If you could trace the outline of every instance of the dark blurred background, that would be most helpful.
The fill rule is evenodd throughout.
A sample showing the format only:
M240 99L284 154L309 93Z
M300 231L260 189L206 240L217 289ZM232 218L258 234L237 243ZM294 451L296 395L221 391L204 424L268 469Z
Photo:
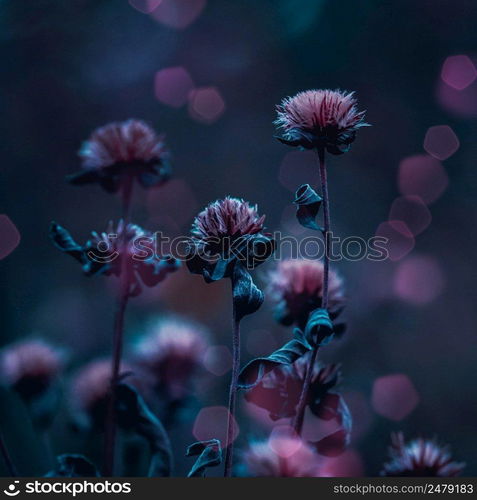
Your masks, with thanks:
M67 395L70 373L87 361L109 353L115 291L106 278L85 278L74 261L56 250L47 237L51 219L67 226L80 241L119 215L119 200L94 186L81 188L66 185L64 177L80 168L76 152L95 126L132 117L144 119L166 135L173 157L174 179L160 191L135 191L134 220L148 228L176 235L187 232L194 215L207 203L228 194L252 201L267 218L267 228L302 237L309 235L294 223L292 203L295 188L304 182L318 182L313 155L291 151L273 139L275 106L284 97L309 88L340 88L354 91L371 127L360 131L351 153L328 160L334 233L369 238L378 233L391 237L392 258L384 262L338 262L336 267L346 280L348 333L323 351L322 359L342 362L343 390L355 419L355 430L345 469L351 474L378 475L392 431L404 430L406 437L435 437L451 446L455 459L467 462L466 475L477 475L477 387L475 383L477 355L475 291L477 120L477 84L475 80L477 4L474 0L260 0L130 0L4 0L0 3L2 164L0 176L0 213L6 214L21 235L20 245L0 262L1 345L37 334L70 351L70 368L63 380ZM152 315L175 313L194 318L209 326L212 346L230 346L230 301L228 283L208 284L182 270L154 291L132 301L127 318L128 344ZM1 390L1 424L20 470L26 475L43 474L48 467L22 406L13 394ZM188 418L172 434L181 475L191 463L181 458L186 445L195 440L191 430L200 407L225 406L229 372L221 376L205 373ZM259 313L244 321L243 360L272 351L292 334L273 322L271 301L267 300ZM52 438L55 453L88 451L81 438L68 429L68 413L65 409L55 421ZM249 408L241 408L239 449L251 438L266 437L268 426ZM255 272L257 283L266 286L266 267ZM2 253L8 253L11 242L2 237ZM411 171L425 165L417 182ZM419 195L424 201L406 198L402 195Z

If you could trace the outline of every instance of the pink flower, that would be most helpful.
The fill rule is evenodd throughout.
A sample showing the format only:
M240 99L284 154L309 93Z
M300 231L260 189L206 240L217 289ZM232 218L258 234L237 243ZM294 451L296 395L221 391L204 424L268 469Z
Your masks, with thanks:
M63 353L41 340L31 340L17 343L9 346L4 349L1 359L1 373L5 383L11 387L23 397L27 399L38 396L48 388L62 369L64 362L64 357Z
M277 437L269 441L252 443L243 454L243 464L245 465L248 475L255 477L319 477L320 461L320 457L309 445L297 438L285 436L283 437Z
M140 340L136 347L136 361L138 365L148 370L156 380L159 388L164 391L172 399L181 399L191 392L192 386L192 378L202 362L209 335L208 331L200 324L182 319L176 318L170 318L157 321L150 326L149 330Z
M225 199L216 201L210 204L195 218L191 232L196 238L204 240L211 237L223 238L226 237L237 237L256 234L263 230L263 224L266 216L259 216L257 206L252 206L247 202L241 199L230 197L226 197Z
M465 464L452 461L452 458L447 448L439 446L434 440L427 440L420 438L405 443L404 438L402 433L392 434L392 444L389 450L390 461L384 464L383 468L382 475L386 476L401 477L453 477L459 475L465 466Z
M290 325L294 323L303 328L311 312L321 306L322 299L324 266L322 262L317 260L295 259L290 259L279 262L276 268L269 275L269 292L277 304L275 313L278 321L286 325ZM330 315L332 319L337 316L344 304L344 296L341 278L334 272L330 270L328 291Z
M162 137L157 135L153 129L143 121L131 119L124 122L113 122L95 130L89 139L85 141L79 153L84 171L69 177L70 182L79 185L97 182L106 190L112 192L118 191L123 177L136 177L143 187L156 186L166 181L170 175L169 155L167 151Z
M210 203L195 219L191 230L192 238L187 259L187 266L192 273L202 274L207 281L212 281L226 277L230 277L235 264L238 260L249 270L264 262L274 251L274 242L267 233L263 233L265 216L259 216L257 206L253 206L241 199L229 197Z
M364 112L358 111L353 93L349 93L338 90L307 90L299 93L293 97L285 98L277 108L278 114L275 124L284 131L284 137L279 139L287 145L298 146L308 149L317 148L326 148L331 154L340 154L346 152L355 138L356 131L360 128L369 125L364 120Z

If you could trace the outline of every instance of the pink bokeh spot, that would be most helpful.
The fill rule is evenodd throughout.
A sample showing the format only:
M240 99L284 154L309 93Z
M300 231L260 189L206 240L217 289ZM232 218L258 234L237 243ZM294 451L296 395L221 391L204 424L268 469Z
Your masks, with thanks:
M400 263L396 271L394 279L394 292L400 298L410 303L418 305L426 304L432 302L443 290L445 283L444 275L441 267L435 258L421 255L411 257Z
M140 12L144 14L149 14L151 13L158 7L162 0L129 0L129 4L134 8Z
M416 407L419 402L419 396L412 382L406 374L392 374L376 379L373 386L372 397L372 405L376 413L393 421L400 421L410 414Z
M7 215L1 213L0 218L0 260L6 257L15 250L15 248L19 245L21 238L20 233L14 224Z
M394 221L400 221L404 223L412 234L415 236L423 232L430 224L432 220L431 212L419 196L403 196L395 199L391 206L389 216L389 220Z
M193 90L189 95L189 112L192 118L203 123L210 124L218 120L225 110L225 102L219 91L214 87L205 87Z
M286 154L283 159L280 166L278 178L280 183L294 193L300 185L307 183L312 183L317 180L318 175L317 158L316 153L309 151L304 152L300 151L293 151Z
M213 439L215 438L220 440L224 448L226 441L227 422L229 413L227 408L222 406L211 406L201 409L196 418L193 427L193 434L196 439L200 441ZM233 441L239 436L239 427L234 418L232 422L233 430Z
M151 15L154 19L167 26L177 29L184 29L194 22L202 12L206 5L206 0L162 0L157 7L153 11Z
M473 62L467 55L456 55L454 56L449 56L444 62L441 72L441 77L444 82L451 87L457 90L462 90L464 89L474 82L477 77L477 71Z
M452 128L446 125L440 125L438 126L434 126L429 128L426 133L423 146L427 153L440 160L444 160L450 157L459 149L460 145L459 139L457 137Z
M457 116L467 118L472 118L477 116L477 80L463 90L459 91L439 80L437 87L437 99L443 108Z
M203 362L206 369L211 373L217 376L221 376L225 374L231 370L232 364L232 356L230 350L227 346L215 345L217 346L211 346L207 349L205 353Z
M392 220L381 223L378 227L376 232L376 236L388 239L384 246L388 252L388 256L391 261L398 261L407 255L415 247L415 241L412 233L406 224L406 223L400 220Z
M154 89L156 98L161 102L172 107L179 108L187 103L189 93L194 89L194 84L189 74L185 68L179 66L175 67L165 68L157 72L155 76Z
M298 436L292 427L287 425L280 425L273 428L268 441L269 447L273 450L275 454L282 458L289 458L299 451L303 444L302 440Z
M448 184L448 177L446 172L440 161L433 157L428 155L417 155L408 157L401 161L399 168L398 181L400 192L404 195L414 195L418 196L428 205L437 200L447 188Z
M360 477L364 476L364 466L363 461L359 453L353 449L349 449L337 457L331 458L327 458L320 469L320 477Z

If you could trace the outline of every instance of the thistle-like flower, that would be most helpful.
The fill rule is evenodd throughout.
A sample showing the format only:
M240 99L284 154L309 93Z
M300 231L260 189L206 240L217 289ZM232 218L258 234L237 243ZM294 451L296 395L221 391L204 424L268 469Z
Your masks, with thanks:
M390 461L384 464L383 468L382 475L396 477L451 477L458 476L466 465L464 463L454 462L447 448L440 446L433 440L428 440L421 438L415 439L406 443L402 433L397 433L392 435L392 444L389 449Z
M291 418L295 415L309 361L309 354L299 357L293 364L284 364L278 366L260 380L261 381L245 394L246 400L269 411L271 419ZM338 366L334 364L326 365L315 363L313 369L307 403L314 413L320 414L326 397L330 394L335 394L329 392L339 383L341 376Z
M130 119L124 122L113 122L95 130L89 139L85 141L79 153L82 162L83 170L69 177L71 184L81 185L98 182L107 192L117 192L124 177L136 178L141 185L146 188L163 184L170 176L169 154L165 147L163 137L157 135L151 127L141 120Z
M324 265L320 260L290 259L279 262L276 268L269 275L269 292L276 303L275 314L276 320L287 326L295 324L304 329L311 312L321 307L322 301ZM330 270L328 289L328 302L329 312L332 319L336 318L344 306L345 300L341 278L334 272Z
M364 112L358 112L356 100L353 93L349 93L338 90L307 90L299 93L292 97L285 98L277 108L278 115L275 124L283 130L284 137L278 139L287 145L296 146L307 149L324 149L333 154L341 154L348 151L358 129L369 124L364 122Z
M211 281L225 277L230 277L235 263L239 260L246 268L251 269L263 262L270 256L274 248L274 243L270 236L263 232L265 216L259 216L257 206L253 206L241 199L231 197L227 197L222 200L218 200L208 205L195 219L191 231L192 237L187 262L190 272L202 274L207 281Z
M176 259L170 256L159 257L155 255L153 235L134 224L125 224L121 219L116 227L110 221L106 232L98 233L93 231L89 240L83 246L76 243L67 230L53 222L50 228L50 235L56 247L73 257L80 262L84 273L89 276L101 274L120 276L123 268L121 256L125 254L127 259L125 269L129 276L131 297L137 295L141 292L141 283L149 287L153 287L166 278L169 273L178 269L179 263Z
M247 474L254 477L319 477L321 461L319 455L306 443L298 438L284 436L273 439L273 443L270 441L252 443L244 452L242 458L242 462Z
M141 367L147 370L152 376L158 389L166 394L169 399L180 400L187 396L192 391L192 378L203 361L203 357L207 344L208 332L203 326L197 323L177 318L169 318L156 321L150 326L149 330L139 341L136 347L136 363Z
M5 384L13 389L24 399L28 401L45 393L54 381L63 367L64 363L64 356L62 352L41 340L30 340L21 342L7 346L4 350L0 361L1 373Z

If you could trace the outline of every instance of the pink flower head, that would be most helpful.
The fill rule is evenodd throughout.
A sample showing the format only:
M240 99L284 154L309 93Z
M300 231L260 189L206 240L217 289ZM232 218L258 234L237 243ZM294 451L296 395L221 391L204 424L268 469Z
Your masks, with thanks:
M83 171L70 177L70 182L79 185L95 182L99 182L102 187L108 191L115 192L119 189L123 177L136 177L143 187L157 186L165 182L170 176L169 154L165 147L163 137L157 135L151 127L141 120L130 119L124 122L113 122L95 130L89 139L85 141L79 153L82 163Z
M184 398L191 391L192 378L197 369L201 365L209 336L208 332L201 324L177 318L170 318L157 321L153 323L149 330L139 342L136 348L136 360L138 365L148 370L157 381L158 387L166 393L168 397L175 400Z
M277 304L275 313L279 322L287 325L296 324L303 329L310 313L321 306L323 289L324 264L319 260L289 259L278 263L277 267L269 275L269 292ZM332 319L338 315L344 304L344 296L341 278L334 272L330 270L329 274L328 295L330 315Z
M250 204L244 200L227 196L223 200L218 200L208 205L194 220L191 231L192 237L187 264L192 273L203 274L207 280L212 280L229 277L234 264L237 260L250 269L265 261L272 253L274 249L274 242L269 235L263 233L265 216L259 216L257 207ZM212 277L218 260L223 262L225 266L217 266L221 271L219 276Z
M269 441L252 443L243 454L243 463L249 475L255 477L319 477L320 461L319 455L306 443L298 438L287 436L273 438Z
M224 200L218 200L210 204L195 218L191 232L196 238L204 240L211 237L222 238L229 237L233 238L248 235L253 235L263 231L265 216L258 216L258 205L252 206L244 200L227 196Z
M71 385L70 400L72 408L77 414L76 416L86 421L88 426L94 426L100 428L104 425L108 398L110 392L112 369L110 359L101 359L93 361L82 367L73 380ZM125 379L125 383L141 388L141 380L137 377L133 376L129 376ZM122 363L120 371L121 374L134 371L129 363Z
M390 461L384 464L383 468L382 475L396 477L453 477L459 475L465 466L465 464L452 461L452 458L447 448L439 446L434 440L427 440L420 438L405 443L404 438L402 433L392 434L392 444L389 450Z
M292 97L285 98L277 108L278 115L275 124L284 131L284 137L279 139L285 144L310 149L315 148L324 149L333 154L340 154L349 150L350 144L354 141L356 132L359 128L369 125L364 122L364 112L359 112L356 105L356 100L353 93L349 93L338 90L307 90L299 93Z
M63 353L41 340L31 340L14 344L9 346L4 349L1 360L1 369L2 377L7 385L11 387L20 394L23 398L28 399L35 397L44 392L51 384L63 367L64 361Z
M122 257L126 253L127 264L126 268L130 282L130 296L137 296L141 291L141 283L151 288L166 278L169 273L178 269L179 263L176 259L170 256L159 257L155 253L153 234L134 224L125 224L121 219L116 227L111 221L105 232L98 233L93 231L89 240L83 245L76 243L66 229L53 222L50 227L50 236L57 248L73 257L81 263L83 271L86 275L91 276L100 274L120 276L123 269Z

